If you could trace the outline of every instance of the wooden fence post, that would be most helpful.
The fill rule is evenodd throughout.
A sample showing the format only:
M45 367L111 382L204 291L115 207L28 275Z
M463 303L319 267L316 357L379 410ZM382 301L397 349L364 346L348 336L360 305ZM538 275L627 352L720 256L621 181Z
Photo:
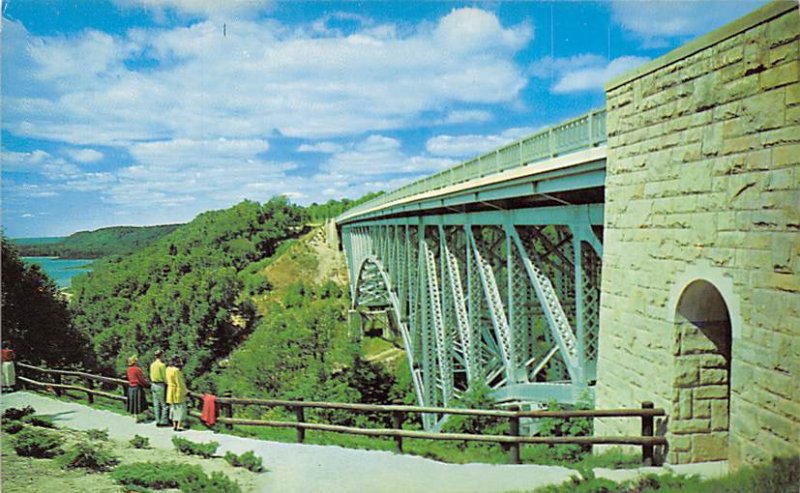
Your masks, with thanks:
M512 464L521 464L520 451L521 443L512 443L510 446L510 459ZM520 436L520 417L516 415L510 418L510 435L514 437ZM513 412L517 412L520 410L519 406L512 406L508 409Z
M53 378L56 385L61 385L62 383L62 378L61 374L57 373L56 373ZM54 387L54 391L57 397L61 397L62 395L62 391L63 390L58 387Z
M397 430L402 430L403 420L404 422L404 416L402 412L396 411L392 411L392 420L393 428ZM403 436L395 436L395 443L397 452L403 454Z
M298 423L304 423L305 421L304 411L304 407L300 406L295 407L295 411ZM303 444L305 439L305 429L297 426L297 442Z
M87 391L87 401L90 405L94 403L94 396L92 392L93 388L94 390L93 380L87 377L84 378L85 385L88 390Z
M648 438L652 438L654 435L654 419L652 415L642 416L641 436ZM648 444L642 444L643 465L647 466L653 466L654 447L652 443ZM649 410L654 408L654 402L646 401L641 404L642 410Z
M233 419L233 405L230 401L224 405L225 417L229 419ZM228 390L223 392L223 397L227 399L232 399L232 391ZM231 430L233 429L233 423L226 423L225 426L226 429Z

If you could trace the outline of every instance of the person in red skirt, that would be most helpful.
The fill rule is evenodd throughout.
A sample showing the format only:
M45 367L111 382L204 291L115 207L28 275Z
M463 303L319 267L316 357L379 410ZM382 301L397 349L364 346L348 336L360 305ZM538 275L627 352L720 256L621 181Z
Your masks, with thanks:
M138 423L139 419L138 415L145 412L147 408L147 402L145 394L145 389L149 388L150 385L141 369L137 365L138 358L135 355L128 358L128 363L127 376L129 384L126 407L127 412L133 414L136 422Z

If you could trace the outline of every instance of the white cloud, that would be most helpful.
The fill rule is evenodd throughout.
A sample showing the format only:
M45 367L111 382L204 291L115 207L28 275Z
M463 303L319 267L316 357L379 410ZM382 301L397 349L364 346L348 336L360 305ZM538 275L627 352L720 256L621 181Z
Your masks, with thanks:
M611 4L613 17L616 22L642 40L646 47L662 47L667 45L669 39L685 38L702 34L715 29L742 16L764 4L767 0L719 0L711 2L707 0L652 0L646 1L614 0Z
M379 135L371 135L364 140L353 145L348 149L333 155L322 167L324 172L354 175L382 175L387 174L428 173L440 170L456 164L454 160L437 157L424 156L410 156L402 151L400 142L396 139Z
M519 127L506 130L500 134L492 135L463 135L457 136L445 135L441 135L433 137L426 142L426 150L431 154L438 156L442 156L466 158L476 157L484 153L497 148L531 134L535 132L535 129L528 127Z
M528 71L532 76L545 79L549 78L556 79L551 89L553 93L566 93L586 91L602 91L604 84L613 78L623 74L648 61L650 58L635 56L622 56L609 61L605 57L594 54L584 54L571 57L554 59L549 57L544 58L532 64Z
M38 37L16 24L7 34L24 38L14 46L26 45L32 62L20 67L27 79L44 89L33 94L25 91L22 83L9 87L4 96L4 118L8 129L21 136L61 141L76 145L125 145L134 141L161 139L264 138L278 132L288 136L309 138L348 135L414 126L423 114L438 113L444 118L441 108L452 108L462 104L512 104L526 84L526 76L514 60L515 53L531 40L532 30L526 24L504 27L492 12L469 8L454 10L434 24L422 23L399 33L392 25L357 28L350 35L321 36L310 28L290 29L274 21L230 20L224 37L218 22L207 21L172 29L134 29L119 37L91 30L69 37ZM3 57L12 56L3 43Z
M17 152L2 150L2 163L3 171L8 172L33 173L50 180L55 180L69 178L78 175L80 171L79 167L61 158L53 156L45 151L37 150L30 152Z
M82 149L71 149L65 151L74 161L85 163L94 163L104 158L104 154L100 152L93 149L87 148Z
M447 116L440 122L446 124L457 124L477 122L478 123L487 122L492 120L493 116L490 111L478 110L456 110L454 111L450 111Z
M320 142L313 144L302 144L297 148L297 152L308 153L312 152L315 153L323 153L330 154L340 152L344 149L342 145L336 143L330 142Z

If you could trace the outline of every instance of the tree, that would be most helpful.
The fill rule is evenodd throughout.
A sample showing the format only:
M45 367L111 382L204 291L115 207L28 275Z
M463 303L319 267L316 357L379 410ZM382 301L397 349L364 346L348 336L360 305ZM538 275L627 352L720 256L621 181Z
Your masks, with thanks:
M86 339L74 327L64 298L53 281L36 265L27 265L22 262L15 247L0 233L0 243L2 247L2 331L3 339L10 342L18 358L34 364L44 363L56 366L85 362L91 362L92 358Z

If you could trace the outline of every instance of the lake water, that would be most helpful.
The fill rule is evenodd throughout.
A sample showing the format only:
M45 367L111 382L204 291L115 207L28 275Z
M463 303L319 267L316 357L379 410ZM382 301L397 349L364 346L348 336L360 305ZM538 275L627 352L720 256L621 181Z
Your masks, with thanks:
M94 260L80 259L63 259L55 257L21 257L26 264L38 264L41 268L50 278L54 280L59 288L65 288L70 286L72 277L92 270L88 265Z

